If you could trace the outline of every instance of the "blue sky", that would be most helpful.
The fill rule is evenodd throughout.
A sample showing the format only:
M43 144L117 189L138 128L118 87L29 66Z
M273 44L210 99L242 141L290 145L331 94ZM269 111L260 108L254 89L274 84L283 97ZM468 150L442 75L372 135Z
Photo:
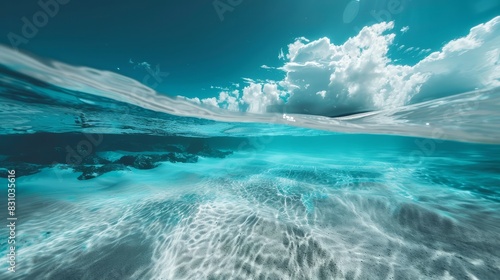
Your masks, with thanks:
M348 38L356 36L364 26L370 26L382 20L389 20L395 22L391 32L396 34L387 56L397 64L414 65L427 55L420 50L438 51L451 40L467 35L472 27L490 20L500 14L500 3L495 0L456 1L450 0L435 1L429 0L378 0L368 1L316 0L304 1L282 0L240 0L144 1L116 0L102 1L90 0L86 1L66 0L67 4L58 4L60 10L44 24L28 42L18 44L18 48L36 55L76 65L81 65L118 72L141 81L148 75L147 69L136 64L142 62L147 62L153 70L159 65L159 72L163 75L160 83L148 80L149 85L162 93L203 98L217 96L221 90L215 87L231 88L233 84L245 85L243 78L279 80L285 78L283 71L261 68L261 66L282 67L285 63L277 57L282 48L286 54L289 45L295 42L296 38L304 37L312 41L325 37L334 45L342 45ZM1 5L1 44L12 45L10 34L22 35L23 17L31 21L36 13L43 10L37 1L10 1Z

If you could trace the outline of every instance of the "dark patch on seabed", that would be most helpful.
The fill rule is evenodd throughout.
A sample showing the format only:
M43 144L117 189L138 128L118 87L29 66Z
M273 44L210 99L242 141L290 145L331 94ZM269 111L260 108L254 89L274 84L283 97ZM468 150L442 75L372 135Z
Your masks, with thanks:
M167 137L142 135L112 135L73 133L56 134L50 133L35 133L37 134L0 136L0 155L4 156L0 160L0 177L8 178L7 169L15 169L18 177L30 175L38 173L41 169L61 164L61 168L71 168L76 172L82 173L77 179L84 180L91 179L112 171L126 170L130 167L138 169L152 169L158 166L161 162L184 163L197 163L198 157L223 158L233 153L229 150L242 141L237 138L194 138L171 136ZM125 154L119 158L111 160L99 156L99 152L118 151ZM217 150L212 146L223 146L226 150Z

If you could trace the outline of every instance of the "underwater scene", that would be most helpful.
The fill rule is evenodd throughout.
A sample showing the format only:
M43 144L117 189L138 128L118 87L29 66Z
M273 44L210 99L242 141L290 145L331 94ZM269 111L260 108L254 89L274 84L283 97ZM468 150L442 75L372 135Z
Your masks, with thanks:
M0 49L0 213L0 279L157 279L500 279L500 2L493 0L463 1L392 0L312 1L251 1L239 0L191 1L98 1L42 0L3 3Z

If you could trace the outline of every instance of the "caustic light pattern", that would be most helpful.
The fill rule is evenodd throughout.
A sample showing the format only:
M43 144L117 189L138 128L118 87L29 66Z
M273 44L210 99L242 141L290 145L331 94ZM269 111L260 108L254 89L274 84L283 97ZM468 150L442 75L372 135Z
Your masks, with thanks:
M370 25L342 44L334 44L327 38L310 41L299 39L288 47L282 82L254 83L234 92L222 92L216 99L168 97L134 80L115 73L35 58L2 46L0 50L0 176L5 183L11 169L16 171L17 222L16 227L16 272L9 275L7 262L0 262L0 279L497 279L500 272L500 162L499 17L471 29L468 35L445 44L441 50L429 54L415 65L400 65L388 59L388 49L394 39L392 22ZM11 246L3 237L0 241L1 256L7 255ZM8 227L1 226L0 236L8 236ZM2 209L7 209L7 200L1 199Z

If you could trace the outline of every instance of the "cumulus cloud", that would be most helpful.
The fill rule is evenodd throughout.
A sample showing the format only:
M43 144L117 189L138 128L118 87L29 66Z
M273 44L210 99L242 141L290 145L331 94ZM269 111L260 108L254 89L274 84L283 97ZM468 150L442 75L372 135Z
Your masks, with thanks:
M284 109L288 112L325 115L338 115L387 107L393 107L405 104L411 95L416 93L421 85L427 78L425 74L412 72L410 66L393 65L387 55L395 35L386 33L395 26L392 22L377 24L363 28L357 36L348 39L344 44L339 46L332 44L328 38L324 38L308 43L297 41L289 46L288 62L283 68L287 75L281 84L291 95ZM325 92L322 94L315 94L318 92ZM305 85L310 85L306 89Z
M421 92L411 101L416 102L427 99L446 96L476 89L477 88L492 88L500 86L500 17L497 17L490 21L472 28L467 36L452 41L446 44L440 51L431 53L425 58L412 68L416 71L424 73L429 73L429 79L422 87Z
M327 37L311 41L305 38L299 38L288 46L288 53L280 52L280 57L287 60L280 70L284 71L285 78L279 82L245 79L249 85L240 90L221 92L219 97L199 102L233 110L253 112L276 112L314 114L333 116L365 111L396 107L428 99L459 93L477 88L495 87L500 85L500 61L500 16L490 21L472 28L467 36L449 42L439 51L430 54L415 65L397 65L387 55L393 44L395 34L390 32L394 29L394 22L384 22L365 27L355 36L348 39L344 44L335 45ZM431 50L419 51L423 55ZM420 50L414 47L410 50Z

